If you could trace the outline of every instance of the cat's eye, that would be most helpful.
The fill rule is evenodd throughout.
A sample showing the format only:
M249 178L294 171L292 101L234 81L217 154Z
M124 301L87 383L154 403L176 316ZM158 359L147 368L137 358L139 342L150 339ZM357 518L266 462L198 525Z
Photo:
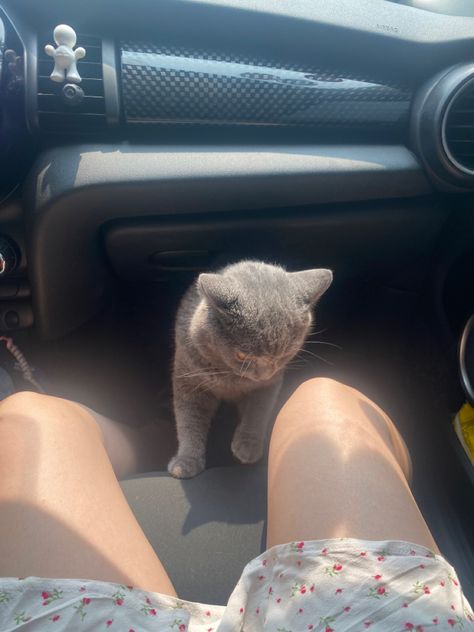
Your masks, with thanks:
M247 354L246 353L241 351L237 351L235 354L235 356L238 360L242 362L247 358Z

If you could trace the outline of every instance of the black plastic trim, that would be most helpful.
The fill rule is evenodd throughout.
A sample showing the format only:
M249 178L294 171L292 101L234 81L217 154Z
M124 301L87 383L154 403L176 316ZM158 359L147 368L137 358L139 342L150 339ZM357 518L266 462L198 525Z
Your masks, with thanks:
M29 216L29 262L37 323L43 336L49 338L62 335L86 321L96 310L107 288L107 273L96 237L101 226L110 220L122 218L236 211L249 211L328 203L421 196L430 193L430 187L414 155L401 146L288 146L247 148L240 145L224 149L216 147L162 147L115 145L79 145L52 149L41 155L28 178L26 200Z
M105 101L106 116L107 122L109 126L115 126L119 124L120 120L120 97L117 73L117 60L114 40L105 37L102 41L102 57L103 85Z

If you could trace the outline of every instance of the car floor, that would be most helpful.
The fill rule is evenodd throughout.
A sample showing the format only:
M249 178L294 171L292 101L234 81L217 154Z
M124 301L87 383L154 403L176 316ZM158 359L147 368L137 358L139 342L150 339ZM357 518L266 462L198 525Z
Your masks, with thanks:
M467 596L474 602L474 540L474 514L471 510L472 489L463 454L458 449L450 421L464 400L457 376L456 344L444 339L423 294L403 292L369 284L360 286L345 310L341 309L342 302L329 296L321 301L316 328L324 330L313 339L338 345L308 345L300 366L287 372L282 401L305 379L315 376L333 377L360 389L386 410L402 433L413 459L413 493L443 553L458 571ZM138 469L143 472L164 470L176 444L170 401L170 372L173 344L173 315L189 278L184 278L181 283L129 287L111 308L88 325L59 341L43 343L26 334L14 338L37 369L37 376L49 393L79 401L105 415L137 428L143 428L148 446ZM229 447L236 416L231 407L222 407L214 421L208 446L208 467L235 465Z

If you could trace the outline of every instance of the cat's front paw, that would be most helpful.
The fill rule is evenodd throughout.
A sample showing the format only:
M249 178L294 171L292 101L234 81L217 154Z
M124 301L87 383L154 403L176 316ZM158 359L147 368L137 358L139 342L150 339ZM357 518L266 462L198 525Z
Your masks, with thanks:
M180 479L185 479L194 477L202 472L205 468L205 460L202 458L198 458L191 456L183 456L177 455L168 463L168 472L174 477Z
M234 437L231 446L232 451L235 457L243 464L250 464L258 461L263 457L264 446L261 441L247 437Z

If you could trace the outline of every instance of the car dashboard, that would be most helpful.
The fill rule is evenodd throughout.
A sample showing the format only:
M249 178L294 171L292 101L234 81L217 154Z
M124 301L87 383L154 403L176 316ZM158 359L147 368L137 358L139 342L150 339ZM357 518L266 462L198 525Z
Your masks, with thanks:
M154 2L139 0L129 7L111 1L81 3L52 1L40 6L27 0L3 1L0 7L1 92L1 232L6 266L0 282L6 306L0 316L5 327L36 325L44 337L60 337L89 319L98 309L109 288L110 274L135 279L207 264L212 248L196 236L183 250L181 227L161 242L153 222L210 214L223 230L232 213L249 212L256 214L298 207L363 201L393 204L393 199L424 200L431 195L454 195L464 202L474 188L474 68L472 50L474 17L439 14L398 3L370 0L323 3L243 0ZM44 49L53 43L53 30L59 24L70 24L86 54L76 62L81 82L51 80L54 62ZM430 210L432 222L443 221L437 208ZM422 247L423 236L411 236Z

